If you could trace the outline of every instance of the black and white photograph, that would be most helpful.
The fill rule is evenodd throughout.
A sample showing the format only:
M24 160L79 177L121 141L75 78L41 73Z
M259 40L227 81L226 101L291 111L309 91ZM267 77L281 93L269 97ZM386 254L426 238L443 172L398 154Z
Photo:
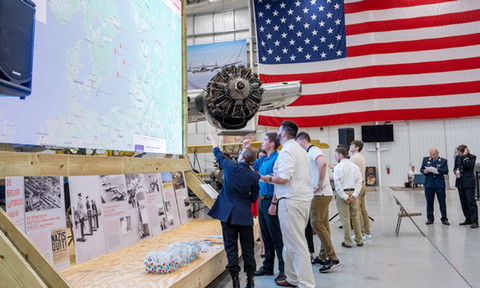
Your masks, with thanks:
M121 234L123 235L127 235L132 233L132 221L131 216L126 216L124 217L120 217L119 219Z
M129 199L127 195L127 189L125 181L125 175L100 175L100 191L101 199L102 203L108 203L118 201L123 201Z
M131 210L131 214L133 217L133 229L135 233L134 238L136 239L133 241L137 242L151 235L148 216L146 196L147 192L144 175L140 174L129 174L125 176L127 188L128 202Z
M58 269L62 269L70 266L68 251L64 252L68 254L62 257L57 258L55 264L53 257L54 249L52 235L52 230L58 231L66 229L66 222L65 211L63 177L40 176L42 177L27 177L23 178L24 186L25 204L26 234L29 238L52 264L53 262Z
M161 192L162 183L161 182L161 177L159 173L155 173L157 174L143 174L144 178L145 185L147 186L147 193L151 194L152 193L157 193Z
M157 215L160 216L166 215L165 214L164 204L162 203L157 203L156 206Z
M145 192L139 190L136 194L137 208L136 210L138 219L137 226L138 232L138 236L142 239L143 239L151 235L149 226L147 206L147 201L145 197Z
M106 253L104 222L104 213L100 191L99 176L71 176L69 179L69 185L71 206L74 237L77 263L81 263L102 255Z
M171 201L165 201L165 206L166 216L165 218L168 224L167 227L169 227L175 225L174 212L178 212L177 211L172 209L172 205Z
M62 205L63 197L62 199L63 183L61 180L64 177L24 177L25 197L25 212L40 211L60 208Z

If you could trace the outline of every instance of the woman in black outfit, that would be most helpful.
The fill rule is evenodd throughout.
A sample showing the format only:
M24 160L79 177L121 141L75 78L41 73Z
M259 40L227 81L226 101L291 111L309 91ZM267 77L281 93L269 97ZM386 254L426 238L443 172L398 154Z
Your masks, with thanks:
M466 220L459 225L471 225L470 228L478 228L478 211L475 196L475 184L474 169L476 161L476 156L470 153L468 147L463 144L457 147L457 154L455 158L454 172L456 177L456 182L455 186L458 188L462 210Z

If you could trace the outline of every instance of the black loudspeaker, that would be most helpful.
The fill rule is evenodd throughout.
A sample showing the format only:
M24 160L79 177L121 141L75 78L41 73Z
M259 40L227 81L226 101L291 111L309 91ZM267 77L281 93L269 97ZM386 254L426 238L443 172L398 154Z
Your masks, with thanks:
M350 144L354 139L354 129L352 128L340 128L338 129L339 137L339 144L342 144L346 146L348 152Z
M31 94L32 78L33 46L34 34L35 8L35 4L30 0L0 0L0 95L15 96L25 97Z

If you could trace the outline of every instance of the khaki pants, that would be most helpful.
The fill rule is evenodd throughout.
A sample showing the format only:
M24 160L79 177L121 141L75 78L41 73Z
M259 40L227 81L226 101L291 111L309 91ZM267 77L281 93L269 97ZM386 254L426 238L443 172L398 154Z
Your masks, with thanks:
M344 240L345 244L351 246L352 242L350 228L350 219L352 222L355 235L355 241L358 245L363 243L361 231L360 214L359 215L358 210L359 199L355 198L349 205L342 197L336 196L336 203L339 216L343 226L344 232ZM354 191L345 191L346 194L350 196Z
M294 200L290 199L284 199L278 201L277 211L282 233L284 248L283 246L284 271L287 277L288 282L301 288L315 288L315 281L310 260L310 255L305 235L305 228L308 222L311 202L307 201Z
M359 210L362 230L362 234L370 233L370 224L369 217L368 213L366 209L366 186L364 182L362 184L362 188L358 198L359 202Z
M337 258L331 239L330 227L329 220L329 204L333 196L314 196L311 205L311 224L313 229L316 233L320 239L321 243L321 247L319 257L322 260L326 260L327 257L332 260L336 260Z

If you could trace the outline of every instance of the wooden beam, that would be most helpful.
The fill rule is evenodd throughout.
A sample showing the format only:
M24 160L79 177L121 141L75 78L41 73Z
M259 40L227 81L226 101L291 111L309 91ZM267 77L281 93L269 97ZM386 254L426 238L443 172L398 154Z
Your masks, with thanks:
M16 225L1 208L0 210L0 229L3 233L13 245L9 250L13 249L18 250L19 255L31 266L38 276L46 284L43 286L39 285L35 285L35 287L49 287L56 288L71 287L70 285L54 266L44 256L27 237ZM0 285L0 287L19 287L12 284L6 286ZM24 269L28 269L28 265L23 265ZM2 246L1 253L5 253ZM16 252L9 251L10 255ZM34 287L32 286L28 285L24 287Z
M94 175L150 173L155 173L175 171L186 171L190 169L190 164L188 158L175 159L169 158L141 158L119 157L91 156L51 154L28 153L8 152L0 152L0 179L4 179L7 176L71 176Z
M192 171L190 170L191 171L186 171L185 174L186 179L188 188L209 208L211 208L212 207L215 200L208 195L200 186L201 184L205 184L205 182L198 176Z
M47 287L31 267L17 250L11 242L2 231L0 233L0 287Z

